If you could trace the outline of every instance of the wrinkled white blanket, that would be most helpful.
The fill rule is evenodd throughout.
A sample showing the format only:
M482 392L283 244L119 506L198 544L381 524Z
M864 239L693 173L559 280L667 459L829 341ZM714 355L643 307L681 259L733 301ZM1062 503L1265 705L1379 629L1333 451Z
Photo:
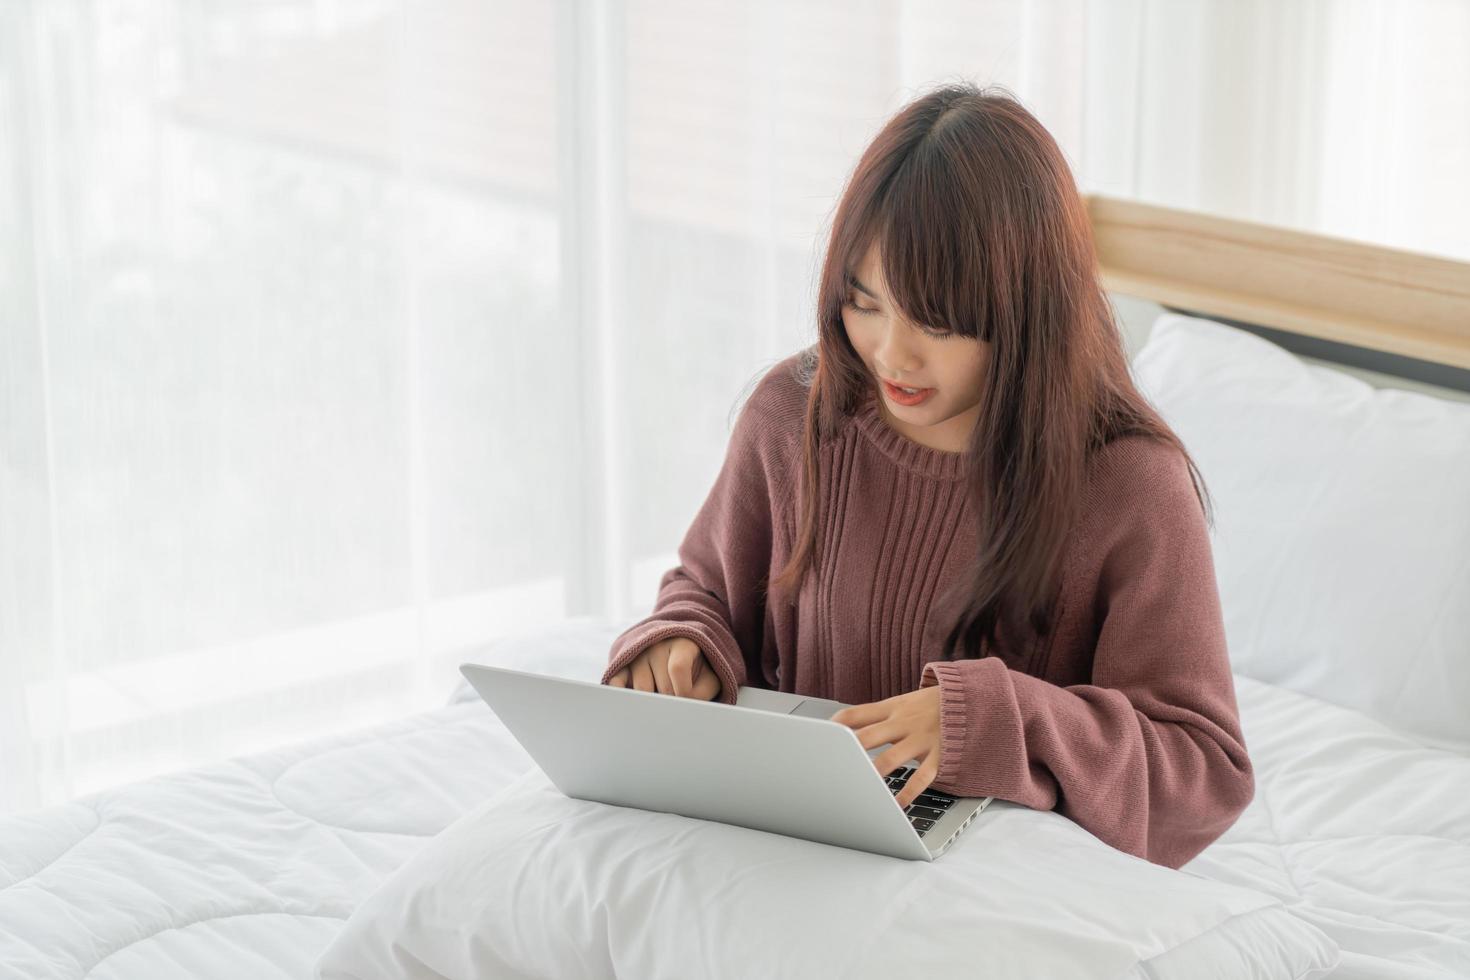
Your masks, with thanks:
M1336 944L1267 894L1156 866L1111 848L1064 817L1000 801L985 809L936 862L910 861L709 821L567 798L535 767L515 785L455 823L396 871L357 911L320 961L320 980L471 980L478 977L594 978L694 976L720 978L825 976L882 980L898 976L1079 977L1195 980L1323 977L1338 961Z
M530 759L465 684L444 708L369 729L122 787L32 814L0 818L0 978L276 980L303 978L364 898L436 834L529 771ZM1185 869L1273 895L1294 915L1318 926L1343 948L1343 961L1331 980L1417 980L1470 975L1470 756L1427 748L1354 712L1238 675L1240 713L1258 777L1257 797L1236 825ZM483 660L557 675L596 678L619 624L570 620L494 648Z

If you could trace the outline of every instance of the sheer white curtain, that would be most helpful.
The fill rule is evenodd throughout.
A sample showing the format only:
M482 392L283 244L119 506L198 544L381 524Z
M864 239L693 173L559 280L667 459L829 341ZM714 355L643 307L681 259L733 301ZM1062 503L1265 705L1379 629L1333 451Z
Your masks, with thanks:
M1010 87L1055 133L1087 188L1470 258L1465 183L1470 164L1470 13L1462 2L798 2L298 0L221 4L190 0L8 0L0 19L0 811L43 805L133 778L438 705L455 683L454 666L491 640L561 616L642 616L721 460L736 400L771 361L811 341L812 278L841 183L868 139L897 107L931 84L958 77Z

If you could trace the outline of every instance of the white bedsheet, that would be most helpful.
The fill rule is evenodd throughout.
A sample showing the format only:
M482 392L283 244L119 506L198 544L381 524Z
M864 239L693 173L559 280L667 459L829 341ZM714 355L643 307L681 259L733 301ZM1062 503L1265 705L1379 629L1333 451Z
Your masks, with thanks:
M1236 681L1245 738L1257 773L1257 794L1250 807L1226 834L1184 867L1188 870L1271 893L1333 938L1344 952L1333 980L1416 980L1431 977L1470 977L1470 755L1429 748L1354 711L1238 675Z
M309 977L312 963L361 900L388 873L466 809L527 769L531 760L482 706L464 702L348 737L330 739L107 791L73 803L0 821L0 978L53 978L249 978L268 980Z
M0 978L251 978L303 978L360 899L434 834L531 766L527 755L464 684L441 709L370 729L123 787L43 811L0 819ZM1258 775L1257 799L1227 835L1185 867L1189 870L1269 892L1329 934L1345 951L1335 980L1470 977L1470 757L1426 748L1353 712L1237 676L1243 723ZM596 680L618 625L571 620L555 629L499 646L485 661Z

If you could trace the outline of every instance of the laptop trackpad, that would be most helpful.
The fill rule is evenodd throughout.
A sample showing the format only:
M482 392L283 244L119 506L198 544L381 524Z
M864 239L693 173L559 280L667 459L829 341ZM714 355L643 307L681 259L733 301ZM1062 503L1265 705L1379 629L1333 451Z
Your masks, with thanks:
M823 719L828 719L838 711L845 707L843 703L827 699L808 699L803 701L788 714L799 716Z

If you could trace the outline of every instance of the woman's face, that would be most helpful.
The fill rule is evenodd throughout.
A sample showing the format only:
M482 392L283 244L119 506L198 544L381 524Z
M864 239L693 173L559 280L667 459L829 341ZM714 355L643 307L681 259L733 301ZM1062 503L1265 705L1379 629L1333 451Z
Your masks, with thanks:
M872 374L880 408L887 422L903 435L926 446L952 452L963 452L978 417L983 375L991 344L942 329L936 333L926 332L925 326L902 319L887 297L878 248L873 245L855 272L856 282L849 284L842 312L844 324L850 342ZM882 383L885 379L905 387L931 389L919 404L904 404L902 395L894 394Z

